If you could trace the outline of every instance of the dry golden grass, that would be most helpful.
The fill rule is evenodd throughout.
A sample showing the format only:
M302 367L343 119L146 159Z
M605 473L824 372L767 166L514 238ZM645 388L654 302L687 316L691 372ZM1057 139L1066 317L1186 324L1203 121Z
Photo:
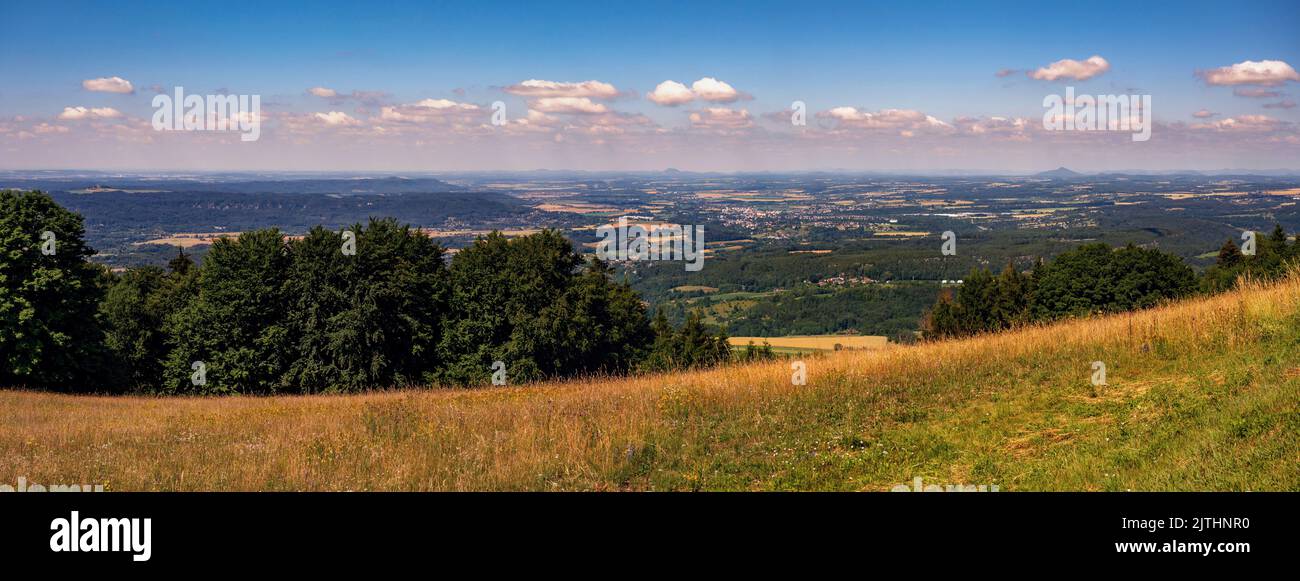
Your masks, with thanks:
M547 203L535 206L536 209L547 212L557 212L583 214L617 212L618 208L613 206L576 202L557 202L555 203Z
M486 236L492 233L494 230L443 230L428 228L420 228L419 231L427 236L434 238L444 238L468 236ZM528 236L540 232L540 228L523 228L519 229L514 229L498 230L502 235L510 238Z
M520 490L771 489L884 490L920 475L928 482L999 484L1003 490L1300 489L1300 379L1299 348L1300 277L1271 286L1251 285L1238 291L1128 315L1071 321L971 339L806 357L807 385L792 385L790 361L632 378L595 378L527 386L469 390L413 390L345 396L177 398L75 396L0 390L0 482L102 483L110 490ZM1107 363L1109 386L1088 383L1094 359Z
M212 233L176 233L169 236L153 239L138 243L135 245L157 244L190 248L197 246L204 246L213 244L217 239L224 238L238 238L241 232L214 232Z
M921 237L930 235L930 232L924 231L876 231L873 235L883 237Z
M888 338L883 336L823 335L811 336L753 337L730 337L729 342L732 346L745 347L751 342L759 346L766 343L775 348L793 348L797 349L834 350L838 344L842 349L877 349L885 347L888 343Z
M208 246L223 238L237 239L242 233L238 231L231 232L195 233L175 233L168 236L135 243L136 246L153 244L158 245L179 246L187 249L198 246ZM285 240L295 240L302 239L303 235L284 235Z

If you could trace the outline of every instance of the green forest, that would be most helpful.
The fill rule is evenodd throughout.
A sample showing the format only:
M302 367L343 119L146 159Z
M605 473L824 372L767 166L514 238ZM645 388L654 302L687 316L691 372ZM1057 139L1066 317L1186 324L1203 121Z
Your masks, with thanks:
M674 327L662 310L652 314L630 284L616 280L610 265L579 253L572 242L553 229L514 239L491 233L452 255L425 235L389 217L335 231L316 226L302 237L289 237L276 228L254 230L216 241L199 264L180 251L167 267L143 266L115 273L91 261L82 218L40 192L0 191L0 385L101 393L242 394L350 392L387 387L484 385L501 376L511 383L588 375L611 375L712 366L734 359L724 333L705 323L698 312L681 313L682 324ZM922 321L923 338L936 339L998 330L1035 321L1144 308L1187 295L1221 291L1242 276L1277 277L1300 252L1279 226L1247 257L1231 240L1222 247L1215 265L1199 276L1175 254L1132 246L1083 245L1023 272L1009 266L998 274L976 268L957 290L943 290ZM905 337L902 314L916 302L935 300L920 287L907 286L886 294L872 288L826 297L811 291L782 298L743 323L757 335L796 325L803 316L840 311L844 300L871 301L875 313ZM771 357L771 350L751 349L733 355L740 360ZM861 320L844 319L844 329L862 326Z
M1300 240L1288 244L1288 237L1279 224L1267 237L1258 237L1256 250L1247 257L1230 238L1220 250L1214 263L1200 277L1176 255L1130 245L1117 249L1101 244L1087 244L1059 255L1049 262L1040 260L1031 271L1021 272L1009 265L995 276L989 269L974 269L955 292L946 289L923 318L922 336L932 339L962 336L1007 329L1022 324L1050 321L1066 317L1123 312L1153 307L1162 302L1201 293L1219 292L1230 288L1243 276L1258 280L1272 280L1284 275L1290 265L1300 258Z
M0 357L5 363L0 385L43 387L76 391L178 394L353 392L364 389L419 385L463 386L489 383L499 360L510 383L560 377L707 366L730 360L726 337L702 326L696 318L676 330L661 320L653 324L640 298L627 284L614 281L607 265L580 255L562 235L550 230L512 240L494 232L445 260L445 250L426 236L391 219L374 219L337 232L315 227L302 237L290 239L277 229L256 230L216 241L199 266L182 252L165 268L145 266L114 274L90 261L82 220L40 192L0 191Z

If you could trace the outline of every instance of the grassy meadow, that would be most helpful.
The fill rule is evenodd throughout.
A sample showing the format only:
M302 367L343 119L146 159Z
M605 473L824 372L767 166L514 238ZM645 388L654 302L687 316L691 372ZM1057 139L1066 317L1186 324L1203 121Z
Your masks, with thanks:
M928 484L997 484L1001 490L1300 490L1300 275L1272 286L1247 285L1236 291L1132 314L1071 321L964 340L809 355L806 385L792 385L790 361L632 378L606 378L469 390L410 390L343 396L176 398L75 396L13 390L0 391L0 483L100 483L108 490L820 490L883 491L920 477ZM1108 385L1096 387L1090 383L1093 361L1105 362Z

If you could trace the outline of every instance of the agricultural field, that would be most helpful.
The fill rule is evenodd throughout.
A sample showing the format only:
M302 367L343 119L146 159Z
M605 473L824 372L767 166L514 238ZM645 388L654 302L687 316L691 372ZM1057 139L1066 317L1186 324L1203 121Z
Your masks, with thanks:
M837 351L845 349L879 349L888 346L888 338L883 336L820 335L814 336L756 337L729 337L729 343L734 347L743 348L752 342L755 346L770 345L775 352L781 353L785 352L794 353L822 351Z

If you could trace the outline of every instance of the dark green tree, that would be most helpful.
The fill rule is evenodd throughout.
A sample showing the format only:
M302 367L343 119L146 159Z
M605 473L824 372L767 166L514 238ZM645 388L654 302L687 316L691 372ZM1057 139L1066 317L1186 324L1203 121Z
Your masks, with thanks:
M163 328L165 317L160 301L166 275L161 268L148 266L129 270L117 277L100 306L100 313L105 329L104 343L112 357L114 373L103 380L118 387L133 390L146 390L156 387L161 379L162 361L166 354L166 338Z
M533 318L563 294L582 259L558 232L547 230L540 233L512 240L497 231L480 238L454 256L450 266L450 290L447 321L439 350L446 363L442 380L456 384L481 384L489 379L493 362L506 360L506 350L517 325ZM529 362L521 360L518 371L523 377L540 373L540 369L528 368ZM516 377L516 366L508 364L509 376ZM514 351L516 356L526 348L519 346Z
M1117 312L1151 307L1162 301L1188 296L1197 289L1195 273L1179 257L1154 249L1146 249L1131 245L1115 250L1104 244L1088 244L1064 253L1034 269L1034 290L1031 311L1036 319L1043 320L1094 313Z
M425 235L391 219L371 220L367 226L355 225L349 230L356 235L356 255L343 254L343 234L318 227L289 245L292 262L284 293L290 305L286 322L295 350L282 384L304 391L355 391L370 388L423 383L438 369L437 350L446 298L446 269L442 258L444 250Z
M738 356L738 360L744 362L751 362L766 361L775 359L775 354L770 344L765 340L762 345L756 345L752 340L747 343L745 348Z
M30 385L89 391L97 388L104 363L103 337L97 314L108 281L103 269L87 260L95 252L84 242L84 225L81 217L60 207L44 192L0 191L0 385Z
M1130 245L1115 251L1105 244L1089 244L1063 253L1050 262L1040 261L1030 274L1021 273L1009 264L996 278L988 269L975 269L954 294L946 290L927 313L922 324L923 337L932 339L1003 330L1024 322L1049 320L1061 317L1131 310L1151 307L1164 300L1187 296L1196 289L1196 275L1179 257L1155 250Z
M962 326L958 312L958 308L955 298L955 292L951 289L942 289L935 303L922 317L921 330L923 339L931 340L963 335L968 333Z
M1208 268L1201 279L1201 288L1208 292L1217 292L1230 289L1243 277L1267 281L1283 276L1300 256L1296 250L1297 244L1287 244L1288 236L1280 224L1276 224L1268 236L1257 236L1255 254L1247 256L1243 254L1230 238L1220 250L1215 264Z
M504 352L505 361L510 365L511 377L523 381L577 374L622 374L632 369L644 356L651 335L644 304L627 283L613 283L610 267L594 259L584 271L574 277L562 294L535 317L527 319L516 326Z
M1224 268L1232 268L1242 263L1245 258L1238 247L1232 239L1228 239L1220 249L1217 258L1217 265Z
M656 335L653 349L647 360L645 368L652 371L677 370L710 367L728 362L731 358L731 349L725 332L713 329L704 323L699 311L691 311L681 328L674 331L657 317L654 325Z
M677 343L677 336L663 309L656 309L656 314L651 323L650 330L653 337L651 348L646 358L642 363L642 369L648 371L664 371L678 368L676 357L680 350Z
M167 329L173 346L164 365L163 391L179 393L275 393L283 387L282 380L293 350L285 320L289 302L285 293L285 283L291 261L281 232L277 228L242 233L237 239L223 238L216 241L206 255L197 280L197 295L169 318ZM202 362L206 371L203 385L192 382L195 362Z

